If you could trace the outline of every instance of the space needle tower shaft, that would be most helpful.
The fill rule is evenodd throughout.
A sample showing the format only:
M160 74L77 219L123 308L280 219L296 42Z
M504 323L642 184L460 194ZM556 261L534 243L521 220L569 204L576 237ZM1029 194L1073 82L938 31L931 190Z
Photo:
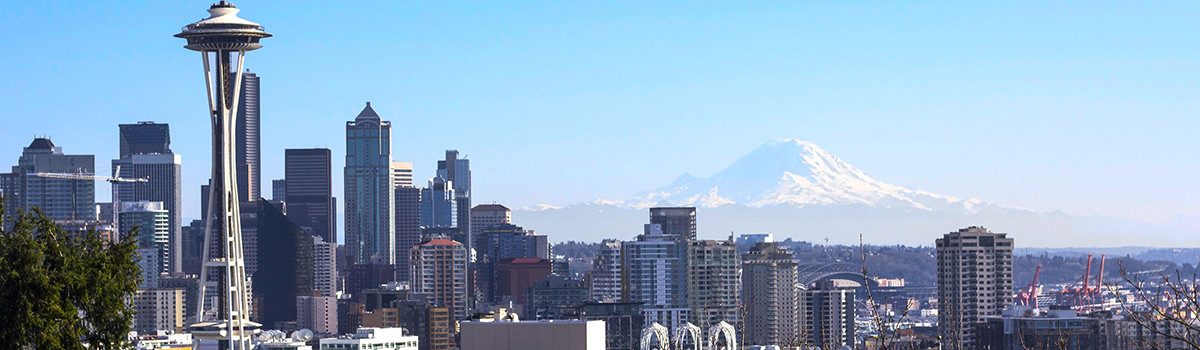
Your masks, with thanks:
M242 242L239 203L244 199L238 198L236 170L234 163L233 127L236 122L246 52L261 48L259 40L270 36L261 25L238 17L239 10L231 3L222 1L212 5L208 11L209 17L186 26L174 36L188 40L185 48L202 53L212 140L212 168L208 207L204 208L205 228L203 255L195 323L189 327L198 341L215 341L221 349L251 350L251 335L259 325L250 321L249 299Z

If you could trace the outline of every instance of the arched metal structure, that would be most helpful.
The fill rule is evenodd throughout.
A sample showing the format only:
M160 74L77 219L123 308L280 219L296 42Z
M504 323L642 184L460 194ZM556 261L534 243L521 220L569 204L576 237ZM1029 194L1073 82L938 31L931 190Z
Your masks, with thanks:
M738 345L736 337L736 331L734 326L724 321L722 321L717 324L709 328L708 335L708 350L738 350Z
M701 350L701 345L703 341L702 335L702 330L697 326L689 322L680 325L675 329L673 341L674 345L673 350Z
M656 322L643 328L640 343L640 350L670 350L669 337L669 332L667 328Z
M798 265L797 270L797 281L807 288L815 287L819 282L829 280L845 280L857 283L861 286L868 286L872 288L878 288L878 281L872 278L868 278L860 273L857 267L850 264L842 263L808 263Z

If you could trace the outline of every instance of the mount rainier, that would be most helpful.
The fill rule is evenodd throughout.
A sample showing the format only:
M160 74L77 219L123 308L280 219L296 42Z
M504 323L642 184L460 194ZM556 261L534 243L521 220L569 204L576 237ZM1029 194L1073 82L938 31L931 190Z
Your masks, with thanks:
M812 206L860 205L876 208L906 208L919 210L976 213L978 206L987 204L976 198L963 199L886 183L876 180L850 164L812 143L796 139L783 139L765 144L709 178L698 178L685 174L670 184L652 192L640 194L629 201L636 209L662 205L693 206L708 208L737 204L758 208L776 205L787 205L799 207Z
M1147 245L1140 235L1151 233L1160 238L1154 245L1200 246L1200 232L1192 229L1107 217L1073 216L1059 211L1039 212L998 205L974 198L962 198L887 183L874 178L815 144L797 139L781 139L764 144L717 173L705 178L684 174L669 184L624 200L602 200L559 207L545 206L513 211L514 223L549 234L554 241L580 240L595 241L605 238L629 239L640 233L642 224L648 221L647 208L657 206L698 206L698 227L701 238L725 238L731 233L762 232L774 233L777 238L837 243L856 243L860 233L871 244L931 245L941 234L969 226L984 226L996 232L1007 232L1022 246L1051 247L1094 246L1099 242L1126 245Z

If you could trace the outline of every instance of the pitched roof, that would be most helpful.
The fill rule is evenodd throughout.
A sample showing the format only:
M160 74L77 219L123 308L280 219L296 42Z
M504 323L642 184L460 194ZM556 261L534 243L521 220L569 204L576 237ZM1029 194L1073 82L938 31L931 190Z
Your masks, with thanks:
M481 204L476 206L471 210L488 211L510 211L510 209L503 205L499 204Z
M363 110L359 113L355 119L356 121L361 120L367 119L372 120L380 120L380 116L375 112L371 106L371 102L370 104L369 100Z
M545 263L549 263L550 260L533 257L525 257L523 258L515 258L510 261L509 260L509 264L532 264Z
M417 245L424 246L458 246L463 244L456 241L446 238L435 238L419 244Z
M48 138L35 138L32 142L27 148L34 149L53 149L55 146L52 141Z

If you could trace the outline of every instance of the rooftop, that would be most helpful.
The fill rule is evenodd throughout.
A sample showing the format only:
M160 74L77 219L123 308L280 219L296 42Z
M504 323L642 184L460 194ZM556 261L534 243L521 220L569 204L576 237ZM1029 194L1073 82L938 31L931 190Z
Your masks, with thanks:
M421 246L461 246L462 244L456 241L443 237L431 239L417 245Z
M359 113L355 119L355 121L364 120L376 120L376 121L380 120L380 116L375 112L371 105L371 102L367 101L365 106L363 110Z
M34 139L28 147L30 149L52 150L55 146L52 141L48 138L39 138Z
M476 206L471 210L488 211L510 211L509 207L499 204L481 204Z

